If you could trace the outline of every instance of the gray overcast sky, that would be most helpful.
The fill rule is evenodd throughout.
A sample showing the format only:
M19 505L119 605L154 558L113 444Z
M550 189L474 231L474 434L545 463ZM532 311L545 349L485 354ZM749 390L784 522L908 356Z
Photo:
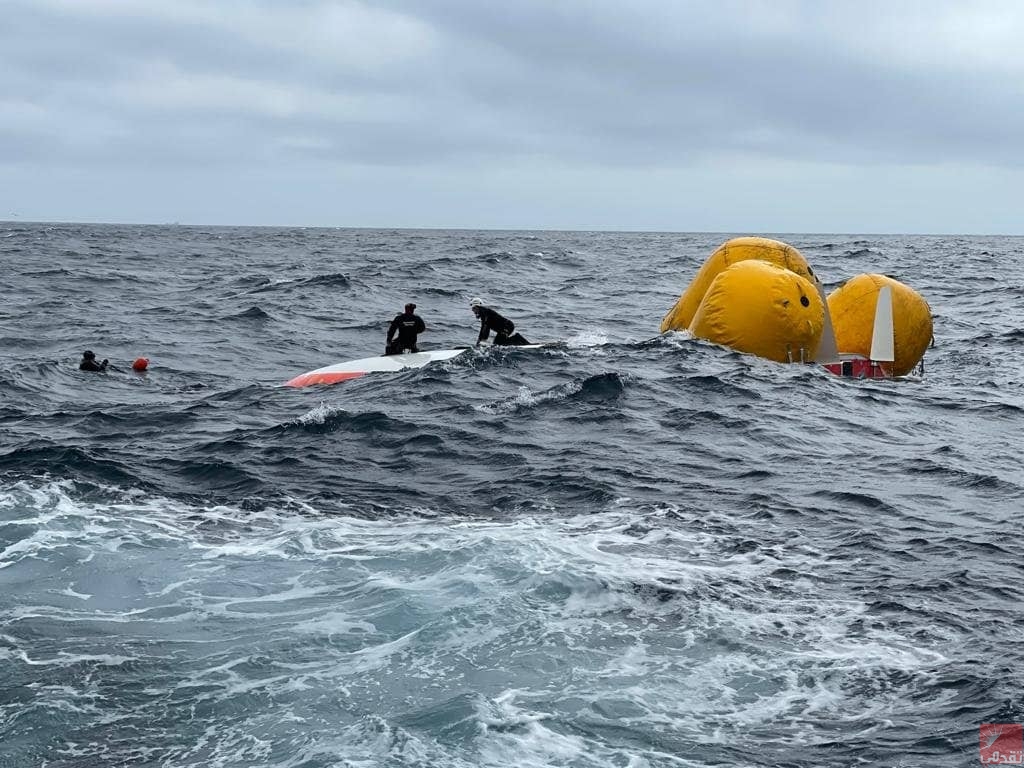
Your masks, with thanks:
M318 0L0 0L0 219L223 224L714 231L758 234L787 232L1024 234L1024 3L1019 0L508 0Z

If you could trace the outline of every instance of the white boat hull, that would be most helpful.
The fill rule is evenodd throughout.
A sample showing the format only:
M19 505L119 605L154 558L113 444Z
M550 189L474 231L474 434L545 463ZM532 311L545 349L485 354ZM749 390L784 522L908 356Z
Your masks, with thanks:
M434 350L366 358L338 363L301 374L286 382L284 386L295 387L302 387L319 384L334 384L377 372L398 372L409 369L422 367L430 363L453 359L469 351L470 346L456 349ZM546 345L540 344L501 347L505 349L537 349Z
M449 360L467 352L468 348L437 350L364 358L335 364L304 373L286 382L285 386L301 387L319 384L333 384L359 377L374 372L397 372L408 369L422 367L432 362Z

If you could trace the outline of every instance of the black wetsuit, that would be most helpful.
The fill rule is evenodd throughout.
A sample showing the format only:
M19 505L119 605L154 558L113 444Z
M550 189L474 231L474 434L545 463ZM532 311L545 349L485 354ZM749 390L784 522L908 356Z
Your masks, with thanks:
M85 371L94 371L98 372L106 370L108 364L106 360L101 363L97 362L94 358L83 358L78 369Z
M407 349L413 352L418 352L417 341L417 336L425 330L424 321L417 315L411 312L406 312L396 316L391 323L387 335L387 341L386 354L398 354ZM395 335L397 331L397 340L392 341Z
M495 335L493 343L497 345L524 345L530 343L522 335L514 332L514 323L488 307L478 306L478 316L481 322L478 343L487 339L492 330Z

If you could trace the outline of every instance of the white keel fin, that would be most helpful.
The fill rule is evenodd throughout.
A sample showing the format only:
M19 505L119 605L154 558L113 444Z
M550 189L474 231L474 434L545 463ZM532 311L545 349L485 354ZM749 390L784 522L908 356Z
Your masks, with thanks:
M818 281L817 288L824 307L824 320L822 332L818 347L815 353L814 361L823 365L831 364L840 362L834 330L823 285Z
M871 360L881 362L891 362L895 360L894 347L894 337L892 291L891 286L885 285L879 291L876 306L870 355Z

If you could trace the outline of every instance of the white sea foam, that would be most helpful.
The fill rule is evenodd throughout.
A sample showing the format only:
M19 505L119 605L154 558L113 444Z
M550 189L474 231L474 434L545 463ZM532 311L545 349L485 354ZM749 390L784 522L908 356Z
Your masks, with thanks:
M92 596L91 594L87 594L81 593L75 591L70 587L64 589L59 591L59 594L68 595L66 596L74 597L81 600L89 600Z
M576 332L566 340L566 345L572 349L599 347L608 344L608 336L605 331L597 329L588 329Z
M16 628L58 621L67 637L28 644L9 631L0 637L0 655L9 669L106 668L160 664L160 641L176 643L176 674L146 688L155 703L176 691L192 702L230 711L235 702L259 700L267 716L311 721L314 734L327 732L310 707L323 699L348 708L371 697L384 709L405 698L413 707L474 691L482 694L478 738L468 752L411 739L401 749L454 761L472 756L480 765L545 765L558 763L685 764L658 751L620 752L573 730L573 718L608 719L622 727L663 728L711 743L728 743L748 729L777 729L775 744L813 743L816 720L841 718L849 730L869 730L896 705L907 707L906 683L890 684L893 673L923 684L949 661L940 650L923 646L897 628L865 626L866 605L836 590L828 590L830 561L798 537L772 552L733 552L729 538L670 505L650 506L622 498L612 508L590 514L452 520L442 515L369 519L321 514L309 504L252 512L225 506L200 507L166 499L135 497L113 504L82 504L66 484L7 489L0 499L1 519L27 521L25 539L7 545L3 564L46 569L40 588L7 613ZM115 628L132 653L101 651L83 639L91 627ZM217 750L246 731L229 719L221 722ZM390 752L383 742L365 742L355 751L370 761ZM851 694L851 685L873 686L872 696ZM347 748L363 737L350 730L340 740ZM181 764L199 764L200 751L185 753ZM75 555L50 566L49 558L69 550ZM264 748L252 744L241 751L258 757ZM801 577L775 577L781 567ZM52 694L53 701L80 701Z
M304 425L323 425L333 415L346 412L344 408L329 405L322 400L318 405L296 419L296 423Z
M524 408L532 408L542 403L563 400L581 391L582 385L578 382L570 382L552 388L543 392L535 392L526 386L520 386L515 396L501 401L497 403L474 406L476 410L486 413L495 414L502 414L511 413Z

